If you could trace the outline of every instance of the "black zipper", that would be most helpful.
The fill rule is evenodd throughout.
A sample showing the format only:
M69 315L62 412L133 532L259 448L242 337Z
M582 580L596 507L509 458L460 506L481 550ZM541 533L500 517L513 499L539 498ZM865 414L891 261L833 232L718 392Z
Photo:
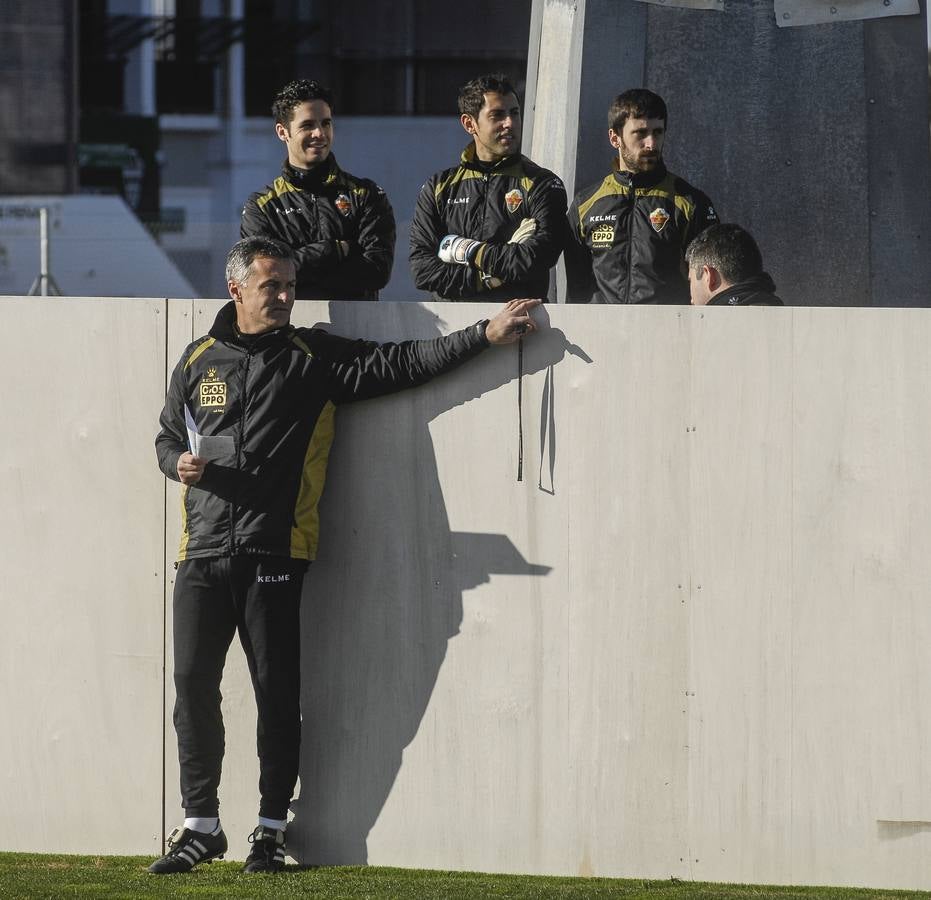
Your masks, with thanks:
M249 367L255 346L251 346L245 351L245 359L242 378L240 432L236 455L236 474L240 475L242 468L242 457L246 427L246 413L248 397L247 391ZM231 557L235 552L235 541L237 514L236 493L235 494L238 477L234 483L234 494L231 506L231 512L229 546Z
M483 240L484 238L484 226L488 204L489 192L489 177L488 173L483 173L484 191L484 195L482 209L482 217L480 225L480 234Z
M630 204L628 228L627 243L627 279L625 303L630 303L632 276L633 230L636 207L636 190L632 182L629 187L630 195Z
M489 192L489 173L483 173L484 191L484 201L482 205L482 214L479 233L482 239L484 239L484 226L488 204ZM478 270L475 270L476 283L480 288L480 280L481 276L478 274Z

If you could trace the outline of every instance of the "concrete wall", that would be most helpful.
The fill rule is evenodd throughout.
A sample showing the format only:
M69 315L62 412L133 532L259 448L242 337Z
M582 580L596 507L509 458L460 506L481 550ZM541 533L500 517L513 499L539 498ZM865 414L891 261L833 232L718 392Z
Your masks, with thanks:
M524 481L517 482L517 349L492 349L468 368L419 390L342 409L324 505L321 557L307 577L303 627L305 736L290 847L298 860L507 871L931 888L931 606L927 601L931 533L930 314L922 310L611 308L554 306L545 311L552 328L526 342L523 379ZM205 332L218 305L211 302L12 299L0 303L0 330L7 427L0 447L3 566L2 700L9 725L0 732L0 849L157 854L164 806L168 829L179 820L173 739L162 710L162 628L178 525L178 487L161 481L151 446L168 370L191 335ZM253 702L240 650L232 648L224 686L228 755L220 802L234 857L243 855L256 812ZM301 304L295 320L379 339L436 335L492 312L486 305Z

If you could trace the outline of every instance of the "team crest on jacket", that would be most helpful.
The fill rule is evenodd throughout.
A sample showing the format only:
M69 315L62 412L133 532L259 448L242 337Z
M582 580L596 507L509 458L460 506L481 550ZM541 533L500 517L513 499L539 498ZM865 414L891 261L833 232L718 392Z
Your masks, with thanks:
M342 193L335 198L335 205L338 211L344 216L348 216L351 210L351 204L350 199L346 194Z
M523 201L523 193L518 189L512 189L506 193L504 199L508 212L512 214L516 212L520 207Z
M661 233L670 218L669 214L662 207L657 207L651 212L649 217L652 227L657 233Z

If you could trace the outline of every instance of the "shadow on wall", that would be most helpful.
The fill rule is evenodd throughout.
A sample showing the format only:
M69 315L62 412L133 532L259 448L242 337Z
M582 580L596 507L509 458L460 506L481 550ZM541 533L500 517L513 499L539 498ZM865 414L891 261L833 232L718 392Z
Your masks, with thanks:
M402 754L420 727L451 638L458 634L463 615L462 594L499 573L544 576L551 569L525 560L507 535L451 532L428 423L444 412L516 379L516 348L493 348L468 364L469 378L448 374L400 403L386 397L341 409L329 469L342 490L328 492L321 506L321 551L306 580L302 625L302 696L303 728L299 797L292 805L294 820L289 826L289 852L303 864L365 864L368 860L367 838L385 803L401 765ZM561 332L550 330L534 337L534 353L524 352L525 373L555 365L569 346ZM403 312L404 336L436 337L437 317L413 303ZM332 332L351 335L343 305L331 304ZM398 513L375 514L365 498L377 495L382 499L377 508ZM401 442L403 453L382 451ZM366 565L354 566L354 557L364 554ZM476 444L475 457L485 451ZM543 403L551 403L552 388Z

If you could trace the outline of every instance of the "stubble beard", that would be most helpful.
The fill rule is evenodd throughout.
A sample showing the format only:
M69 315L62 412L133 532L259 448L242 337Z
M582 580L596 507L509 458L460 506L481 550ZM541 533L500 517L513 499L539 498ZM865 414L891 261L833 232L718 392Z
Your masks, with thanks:
M630 172L637 174L647 173L656 169L662 161L662 157L661 153L651 157L646 158L642 158L637 154L629 149L626 144L622 144L620 150L623 163Z

